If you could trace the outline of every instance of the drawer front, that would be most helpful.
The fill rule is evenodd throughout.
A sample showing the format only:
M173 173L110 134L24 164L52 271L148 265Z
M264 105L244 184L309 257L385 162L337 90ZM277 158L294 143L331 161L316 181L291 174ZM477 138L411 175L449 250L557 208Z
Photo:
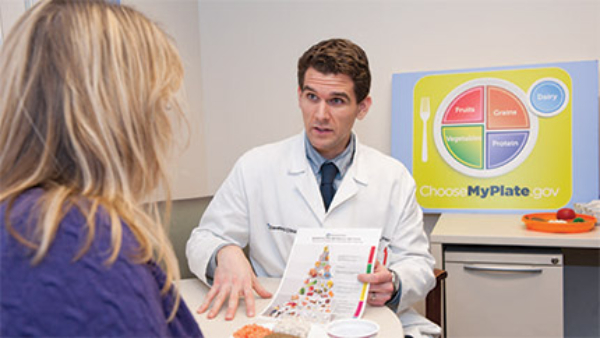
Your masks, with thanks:
M449 276L446 281L446 331L449 338L475 337L563 337L563 280L562 267L537 265L446 262L446 268Z

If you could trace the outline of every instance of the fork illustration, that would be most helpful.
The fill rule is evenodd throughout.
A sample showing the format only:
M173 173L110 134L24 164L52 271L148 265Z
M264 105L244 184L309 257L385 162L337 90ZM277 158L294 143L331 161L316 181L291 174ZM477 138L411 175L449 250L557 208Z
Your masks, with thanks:
M430 116L430 102L429 97L421 97L420 113L420 117L423 123L422 144L422 162L428 162L427 136L427 122Z

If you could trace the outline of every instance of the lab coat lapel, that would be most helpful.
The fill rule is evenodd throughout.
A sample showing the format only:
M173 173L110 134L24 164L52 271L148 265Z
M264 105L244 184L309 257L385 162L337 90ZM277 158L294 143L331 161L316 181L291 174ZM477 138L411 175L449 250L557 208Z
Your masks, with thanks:
M354 196L358 191L358 186L356 182L353 177L348 175L351 172L349 171L336 192L330 206L330 211L335 209L335 208Z
M368 182L366 172L363 164L365 160L361 160L361 148L357 137L356 142L356 152L352 163L335 194L330 207L330 212L357 194L359 189L360 185L367 185Z
M317 181L309 165L304 145L304 133L302 133L293 144L293 148L290 153L289 165L288 170L288 174L292 176L295 186L300 195L308 205L315 216L322 224L325 216L325 209L322 200Z

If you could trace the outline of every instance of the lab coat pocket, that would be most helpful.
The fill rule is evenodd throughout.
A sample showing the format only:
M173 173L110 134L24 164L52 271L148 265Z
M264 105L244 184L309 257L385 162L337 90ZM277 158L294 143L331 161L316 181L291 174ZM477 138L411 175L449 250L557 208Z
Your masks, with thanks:
M271 240L282 252L289 251L293 244L297 230L297 226L292 226L273 223L266 223L266 227L267 235Z
M287 261L287 258L292 247L296 236L297 230L297 226L292 226L270 223L266 223L266 227L267 235L271 240L266 242L272 242L279 255ZM264 246L265 242L262 242Z

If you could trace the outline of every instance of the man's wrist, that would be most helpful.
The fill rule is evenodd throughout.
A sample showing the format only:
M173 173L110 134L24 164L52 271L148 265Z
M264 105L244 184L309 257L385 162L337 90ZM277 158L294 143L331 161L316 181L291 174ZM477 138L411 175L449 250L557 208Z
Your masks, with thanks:
M400 284L400 280L397 274L394 270L390 270L390 271L392 275L392 279L391 281L393 285L393 290L392 297L396 295L396 294L399 290Z
M401 282L397 273L393 270L389 270L392 274L392 279L391 281L393 285L393 291L390 300L387 301L385 305L389 307L392 311L397 312L398 307L400 302L401 294Z
M214 276L214 273L218 264L218 254L221 249L227 246L232 245L231 243L223 243L216 248L211 256L211 257L207 266L206 269L205 275L210 284L212 285L212 280Z

